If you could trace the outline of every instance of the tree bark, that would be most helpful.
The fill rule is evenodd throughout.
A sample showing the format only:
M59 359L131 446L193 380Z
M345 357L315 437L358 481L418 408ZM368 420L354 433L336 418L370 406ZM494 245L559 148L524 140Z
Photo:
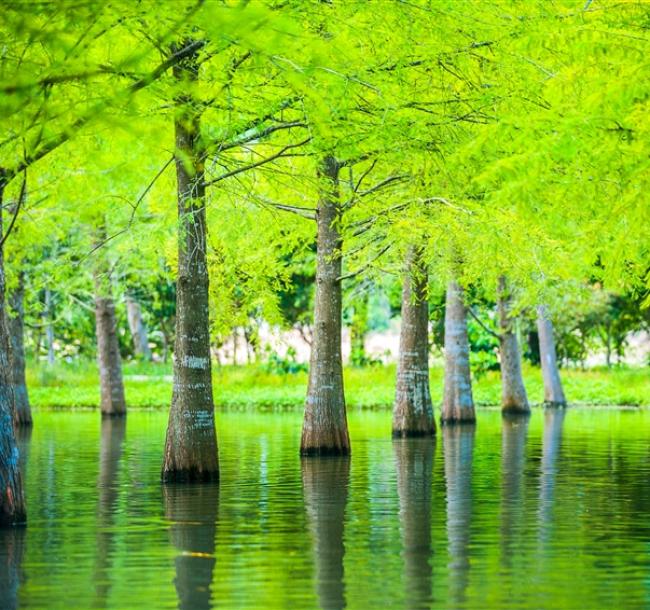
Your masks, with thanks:
M550 406L566 406L566 401L559 373L554 339L553 326L551 321L547 314L545 306L541 305L537 309L537 323L539 339L540 355L544 387L544 403Z
M5 298L4 249L0 244L0 527L22 524L26 521L26 511L21 473L19 467L19 454L14 433L13 416L13 396L10 372L9 347L9 339L6 321L7 317ZM0 235L4 235L2 224L2 206L4 186L3 176L0 176Z
M20 271L18 277L18 284L9 297L9 306L10 312L7 323L10 341L10 351L11 371L14 401L14 421L17 426L29 426L33 424L26 382L24 340L24 272Z
M346 607L344 576L344 519L348 493L350 462L348 456L330 458L314 459L303 459L301 463L304 499L314 542L314 553L317 575L317 587L320 609L341 609Z
M122 416L126 414L126 405L122 375L115 307L110 284L110 279L105 269L96 268L94 273L95 293L95 314L96 322L97 354L100 378L100 409L103 417Z
M416 248L411 248L407 255L406 270L403 281L399 358L397 371L396 396L393 411L392 431L393 437L424 436L433 436L436 431L435 421L430 393L428 354L428 303L426 295L427 283L427 271Z
M133 342L135 355L140 357L148 361L152 361L152 355L150 347L149 349L147 328L142 317L141 307L138 301L131 295L127 295L126 300L127 314L128 322Z
M178 599L178 610L208 610L214 607L215 601L212 597L212 584L216 562L215 550L219 497L219 484L207 485L166 485L163 490L165 517L172 522L169 531L171 541L176 550L174 583Z
M404 568L404 584L407 608L430 608L433 600L431 557L432 550L431 519L432 508L431 503L435 442L428 439L401 439L393 442L397 471L397 486L399 499Z
M505 276L500 276L498 280L497 299L500 333L500 362L502 389L502 401L501 406L503 414L522 414L531 413L523 378L521 356L518 342L514 327L514 319L510 314L512 303L512 295L508 288Z
M475 421L475 415L472 391L469 358L469 345L466 318L466 310L463 300L463 288L453 280L448 286L446 297L445 322L445 364L444 393L441 420L443 424L451 424L470 423Z
M338 162L330 155L324 159L319 171L322 191L317 210L317 259L314 324L314 333L311 349L309 379L301 441L301 455L350 454L350 448L344 394L341 351L342 301L340 276L341 272L341 254L342 242L338 227L340 219L340 205L338 199Z
M200 114L197 101L189 95L176 99L180 114L175 120L176 166L178 198L178 266L173 393L166 438L162 476L163 482L202 482L217 481L219 477L217 441L215 426L211 371L209 305L209 283L206 252L207 229L206 224L204 175L204 157L200 137ZM174 67L174 75L178 83L187 82L193 87L198 79L199 64L197 55L193 54Z

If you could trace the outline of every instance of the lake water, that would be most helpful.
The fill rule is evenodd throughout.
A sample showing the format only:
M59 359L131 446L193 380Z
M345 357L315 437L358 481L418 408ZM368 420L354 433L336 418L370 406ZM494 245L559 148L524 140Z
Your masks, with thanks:
M350 413L351 459L299 459L300 414L219 414L217 420L223 481L217 486L163 488L158 480L167 417L164 413L132 412L126 422L101 421L97 413L37 412L32 436L21 438L30 526L0 533L0 608L206 609L211 608L354 608L581 609L650 608L650 411L614 409L536 410L529 421L502 422L499 412L480 410L477 428L443 429L435 441L391 441L389 412Z

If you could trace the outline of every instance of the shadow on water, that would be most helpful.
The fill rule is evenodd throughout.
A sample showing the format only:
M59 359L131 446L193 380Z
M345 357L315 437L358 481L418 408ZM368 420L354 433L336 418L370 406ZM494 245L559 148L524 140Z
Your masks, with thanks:
M22 568L22 562L25 551L27 531L25 527L0 528L0 609L5 610L16 610L19 606L19 587L24 581L24 576ZM15 430L17 444L19 452L19 464L22 480L26 481L26 473L32 434L32 426L27 427L20 427Z
M456 603L463 603L466 599L466 593L469 582L470 566L470 529L472 518L472 465L476 425L464 425L460 426L442 426L447 503L447 528L449 564L448 564L450 600Z
M435 439L428 438L394 439L393 444L397 473L397 485L400 509L400 518L404 565L404 584L406 596L406 608L412 609L429 608L432 602L432 578L431 555L432 551L431 530L431 513L432 475L435 447Z
M548 407L544 411L544 428L539 493L539 509L538 516L540 541L545 541L550 539L552 535L553 519L553 507L555 492L555 482L557 471L557 462L561 445L562 433L566 412L566 408Z
M343 561L345 552L344 539L344 518L348 492L350 472L350 457L309 457L301 460L303 491L304 499L314 543L314 552L316 568L317 591L320 607L324 610L333 610L345 608L346 604Z
M524 504L523 484L526 455L526 444L530 417L527 415L503 417L502 424L501 477L500 535L499 537L501 564L504 568L512 569L512 561L516 553L516 544L519 537L523 537L523 530L526 518Z
M165 517L172 522L169 530L171 542L178 551L175 561L176 576L174 582L178 598L178 608L182 610L206 610L212 607L212 581L216 562L215 551L216 522L218 513L219 495L219 484L202 484L200 485L163 485L163 494Z
M95 593L95 607L101 608L106 606L112 583L110 574L114 555L116 530L115 515L118 503L119 489L119 469L126 429L126 418L102 418L101 423L99 459L99 471L97 483L98 496L97 507L97 522L96 549L94 575Z

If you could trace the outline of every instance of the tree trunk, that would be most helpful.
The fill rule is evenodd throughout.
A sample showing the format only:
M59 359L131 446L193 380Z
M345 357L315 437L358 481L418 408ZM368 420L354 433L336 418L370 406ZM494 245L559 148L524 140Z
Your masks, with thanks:
M182 113L175 120L176 164L178 198L179 234L175 348L174 353L174 380L172 400L167 431L162 476L163 482L206 482L219 480L219 471L211 372L209 305L209 283L206 252L207 229L206 224L204 175L204 155L200 140L200 116L196 101L189 95L176 100ZM197 55L193 54L173 68L177 82L189 81L191 87L198 79L199 64Z
M501 407L504 414L520 414L531 413L523 378L520 351L516 334L514 328L514 319L510 315L512 303L512 296L509 290L504 276L500 276L498 280L497 301L497 306L499 318L500 336L500 360L502 391L502 402Z
M18 276L18 284L9 297L9 304L10 314L7 321L10 341L10 351L11 371L14 400L14 419L17 426L32 426L32 418L26 383L24 341L24 272L21 271Z
M446 297L444 348L445 346L445 364L444 393L441 420L443 424L470 423L475 421L474 405L473 401L469 360L469 347L466 318L466 310L463 300L463 288L453 280L448 286Z
M344 576L344 520L349 484L350 458L340 457L316 459L303 459L301 463L302 471L303 493L310 527L314 542L314 554L317 574L316 578L320 609L341 609L346 607Z
M431 564L432 542L431 529L433 465L435 445L430 439L400 439L393 443L397 469L397 486L399 499L404 568L404 584L407 608L430 608L432 604L432 569Z
M13 416L13 394L11 384L9 352L9 339L6 321L7 317L5 302L4 250L0 244L0 527L24 523L26 519L26 512L21 473L19 469L18 450L14 433ZM0 175L0 235L4 235L2 225L2 207L4 184Z
M94 277L95 285L95 308L96 322L97 354L100 378L100 388L101 392L100 407L102 416L122 416L126 414L126 406L122 376L121 361L117 331L117 322L115 312L115 307L110 284L110 278L104 269L95 269Z
M52 366L55 362L54 341L54 328L52 320L53 316L52 307L51 292L49 288L45 288L44 301L45 299L45 308L44 312L46 336L47 360L48 365Z
M350 329L350 340L351 344L350 359L351 364L355 366L365 366L368 362L365 349L365 340L368 330L368 293L364 292L362 296L358 298L354 305L353 310L352 322Z
M181 610L206 610L215 607L215 601L212 597L212 584L216 562L215 548L219 499L219 484L207 485L166 485L163 490L165 518L170 521L169 535L172 543L176 550L174 583L178 599L177 607Z
M148 342L148 337L147 328L142 317L141 306L133 296L127 294L126 301L128 322L133 342L135 354L147 361L152 361L152 354Z
M406 271L403 282L399 358L397 374L396 395L393 411L392 433L393 437L430 436L435 434L436 429L430 392L428 357L428 303L426 295L427 283L427 271L416 248L411 248L407 256Z
M471 529L473 508L472 487L472 468L475 425L459 427L444 426L442 432L443 439L444 465L446 484L448 554L450 559L448 565L450 597L457 605L465 605L467 588L469 584Z
M340 207L338 200L338 176L339 166L334 158L326 156L319 171L322 191L317 210L317 259L314 326L314 334L311 351L308 390L305 408L301 445L301 455L349 454L350 448L344 394L341 349L341 327L342 323L341 298L341 253L342 241L339 233Z
M559 373L553 333L553 325L547 314L545 306L542 305L537 307L537 322L540 350L540 357L543 377L544 389L544 403L550 406L566 406L566 401Z

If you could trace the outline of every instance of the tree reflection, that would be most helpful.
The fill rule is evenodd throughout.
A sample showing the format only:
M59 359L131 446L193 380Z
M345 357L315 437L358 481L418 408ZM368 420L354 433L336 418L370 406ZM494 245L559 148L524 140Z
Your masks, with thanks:
M562 408L549 407L544 410L544 426L539 495L539 513L538 511L540 540L546 540L551 533L553 504L555 492L555 482L557 470L557 461L561 444L563 426L566 413L566 409Z
M435 445L435 439L427 438L408 438L393 440L397 472L397 484L400 508L400 517L404 563L404 584L406 591L406 607L414 609L430 607L432 602L431 533L431 510L432 474Z
M348 493L350 466L350 457L335 457L312 457L301 460L302 470L303 491L305 503L314 541L314 549L317 577L317 591L321 608L325 610L340 609L346 607L343 558L345 553L344 540L344 517Z
M503 418L502 423L501 480L500 542L501 562L503 566L511 568L514 551L513 546L514 540L524 524L525 514L523 503L523 477L525 465L527 435L529 424L529 415L523 415L517 416L511 415Z
M172 521L170 529L170 538L178 553L175 560L176 576L174 582L178 598L178 608L182 610L203 610L211 608L212 593L211 589L214 569L216 563L215 550L215 540L219 498L219 484L201 484L199 485L164 485L163 492L166 518Z
M448 539L450 596L453 601L460 603L465 602L470 570L469 550L472 513L472 466L475 425L442 426L447 498L447 533Z
M96 555L94 579L96 600L95 607L105 607L111 586L110 572L114 552L116 531L115 518L119 493L119 468L126 428L126 418L102 418L101 423L99 463L99 471L97 485L98 491Z

